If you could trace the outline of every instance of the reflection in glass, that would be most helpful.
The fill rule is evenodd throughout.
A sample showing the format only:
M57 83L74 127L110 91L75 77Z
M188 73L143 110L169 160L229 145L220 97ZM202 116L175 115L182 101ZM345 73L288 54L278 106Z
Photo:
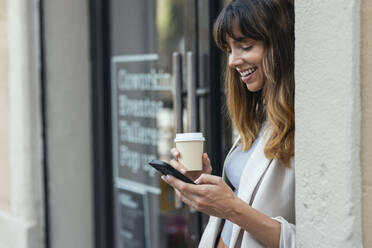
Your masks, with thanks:
M166 161L170 161L170 150L173 146L174 130L174 116L172 98L172 53L176 51L184 54L184 11L187 0L111 0L110 6L111 52L112 126L115 212L115 223L116 247L195 247L188 227L191 220L188 209L174 209L174 192L147 163L150 159L157 158Z

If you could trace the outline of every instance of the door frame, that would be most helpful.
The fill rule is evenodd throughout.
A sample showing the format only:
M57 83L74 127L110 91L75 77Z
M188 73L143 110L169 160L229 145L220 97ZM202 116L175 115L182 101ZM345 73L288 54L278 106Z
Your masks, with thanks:
M93 156L94 218L94 238L96 248L101 248L114 247L114 222L113 224L114 212L113 200L112 155L111 126L111 115L110 84L110 67L110 44L109 39L110 35L109 22L109 1L97 0L89 0L90 22L90 44L91 60L92 104Z

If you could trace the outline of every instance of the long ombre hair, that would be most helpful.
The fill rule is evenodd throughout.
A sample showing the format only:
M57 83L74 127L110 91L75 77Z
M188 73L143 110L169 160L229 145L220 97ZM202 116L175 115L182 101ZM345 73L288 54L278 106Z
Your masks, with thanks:
M266 157L278 159L282 165L289 167L291 159L294 155L294 134L295 130L294 101L294 11L293 0L232 0L220 13L214 25L214 38L218 47L225 52L228 61L228 52L227 35L236 40L233 27L237 24L244 37L263 42L265 49L262 65L265 80L263 88L256 92L250 92L242 82L240 74L236 70L226 66L225 81L225 86L227 93L227 107L233 123L241 137L243 150L248 150L258 135L261 128L267 119L272 129L264 150Z

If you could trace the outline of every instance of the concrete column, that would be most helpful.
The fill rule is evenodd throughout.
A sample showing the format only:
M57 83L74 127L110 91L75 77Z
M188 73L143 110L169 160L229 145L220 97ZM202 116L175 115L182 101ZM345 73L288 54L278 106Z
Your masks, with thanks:
M296 1L296 67L295 71L296 81L296 139L295 157L296 175L296 201L297 239L298 247L362 247L361 212L360 139L360 82L359 78L360 20L360 0L313 0L311 1Z
M9 92L8 69L8 10L7 5L8 5L6 0L0 0L0 71L0 140L0 210L10 212L10 175L9 152Z
M42 143L41 126L41 122L40 81L38 73L39 58L38 53L39 49L37 41L39 35L35 27L38 18L36 10L37 3L24 0L9 1L9 55L10 68L9 72L10 86L10 159L12 171L12 175L11 180L12 184L11 205L13 215L31 221L36 221L39 207L43 205L41 196L42 188L42 152L41 147Z
M40 91L39 66L39 33L37 28L39 17L37 1L17 0L8 1L9 33L9 116L10 120L9 127L11 181L10 214L0 213L0 246L16 248L31 247L44 247L44 211L42 169L42 137Z
M361 6L361 100L362 112L361 135L361 158L363 185L362 189L363 195L363 244L364 248L372 248L372 161L372 102L372 24L372 1L368 0L363 0Z

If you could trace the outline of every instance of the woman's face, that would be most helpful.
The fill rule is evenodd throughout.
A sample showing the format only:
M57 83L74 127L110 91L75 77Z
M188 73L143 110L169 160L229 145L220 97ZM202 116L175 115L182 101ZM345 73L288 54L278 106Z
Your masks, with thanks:
M264 46L262 42L253 40L243 36L238 28L234 28L234 36L239 38L235 39L228 36L227 41L229 48L228 52L229 62L229 67L233 69L237 70L240 75L241 79L246 85L248 90L252 92L258 91L262 89L264 85L264 75L262 67L262 62L264 54Z

